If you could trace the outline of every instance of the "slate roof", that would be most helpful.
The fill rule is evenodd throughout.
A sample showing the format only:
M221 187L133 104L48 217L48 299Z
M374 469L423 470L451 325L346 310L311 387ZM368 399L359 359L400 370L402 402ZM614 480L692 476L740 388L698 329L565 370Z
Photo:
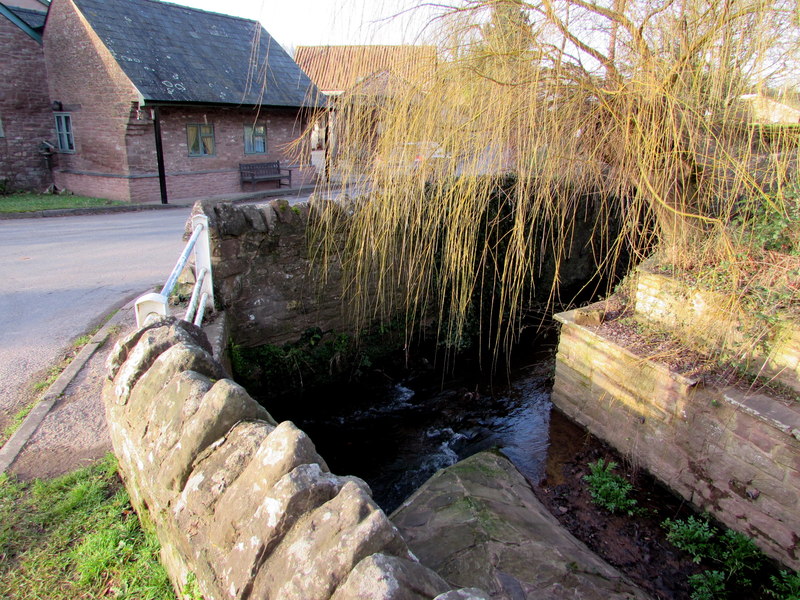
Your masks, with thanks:
M32 28L40 31L44 26L46 18L46 11L40 11L17 7L10 6L9 9Z
M407 78L422 66L434 66L436 62L436 49L432 46L398 45L348 45L344 46L298 46L295 53L295 60L310 77L317 87L325 92L341 92L352 89L354 85L380 74L385 73L401 79Z
M312 82L275 40L255 21L203 11L154 0L74 0L76 5L146 101L182 102L187 103L282 106L291 107L314 106L318 94ZM251 67L251 55L258 56L257 66ZM252 51L257 40L257 52Z

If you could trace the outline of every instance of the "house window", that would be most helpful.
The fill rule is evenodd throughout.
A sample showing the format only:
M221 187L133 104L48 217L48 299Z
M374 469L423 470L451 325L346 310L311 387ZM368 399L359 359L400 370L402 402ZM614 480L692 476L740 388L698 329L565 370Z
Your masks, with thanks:
M187 138L188 142L189 156L210 156L215 154L215 147L214 130L213 125L207 124L187 124Z
M60 152L69 153L74 153L75 149L74 138L70 113L55 113L55 119L57 142L57 147Z
M267 150L266 135L266 125L246 125L244 129L245 150L245 154L266 154Z

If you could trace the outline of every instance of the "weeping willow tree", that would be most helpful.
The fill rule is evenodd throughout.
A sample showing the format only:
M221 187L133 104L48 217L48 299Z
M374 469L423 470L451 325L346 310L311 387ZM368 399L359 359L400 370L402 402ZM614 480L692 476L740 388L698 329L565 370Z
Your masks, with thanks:
M490 314L493 340L498 346L512 339L534 291L540 294L543 268L551 269L546 284L555 299L564 262L584 248L576 248L576 222L589 219L596 269L608 268L626 254L638 259L656 252L660 262L680 271L725 260L730 266L745 240L731 224L748 206L768 206L770 214L787 215L784 190L794 181L798 141L793 127L772 127L766 137L742 96L766 97L789 84L798 67L800 32L797 7L791 0L466 0L444 8L428 29L439 52L436 65L425 63L396 77L386 71L332 101L330 118L338 138L332 179L359 192L347 211L347 231L340 230L342 205L318 206L316 218L321 260L341 259L356 316L363 320L400 313L415 325L421 315L437 315L443 339L458 340L470 322Z

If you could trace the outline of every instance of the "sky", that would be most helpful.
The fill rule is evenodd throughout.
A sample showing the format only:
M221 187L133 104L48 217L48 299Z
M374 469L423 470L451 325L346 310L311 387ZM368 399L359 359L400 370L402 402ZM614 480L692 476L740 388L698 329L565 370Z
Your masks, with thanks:
M421 4L423 0L168 0L175 3L204 10L229 14L260 21L263 26L281 45L290 50L299 45L384 44L414 43L429 17L430 9L407 10L416 5ZM396 18L390 18L399 13L404 13Z

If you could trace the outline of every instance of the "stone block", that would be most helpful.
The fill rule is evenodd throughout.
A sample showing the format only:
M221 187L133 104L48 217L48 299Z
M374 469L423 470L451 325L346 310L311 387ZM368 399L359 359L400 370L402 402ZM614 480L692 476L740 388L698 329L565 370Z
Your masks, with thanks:
M224 377L224 371L221 366L210 353L197 346L179 343L168 348L156 358L148 370L141 375L132 388L126 402L126 415L130 422L139 421L149 410L153 401L176 375L183 372L190 371L212 379ZM119 382L116 387L118 402L122 403L119 395L120 387ZM127 362L119 374L121 378L127 370Z
M428 600L447 591L450 586L439 576L416 562L382 554L374 554L360 561L334 593L329 600Z
M229 590L231 599L249 597L254 579L265 561L272 553L290 529L307 514L333 498L345 484L347 480L322 471L317 464L299 466L284 476L268 489L253 489L259 493L248 506L226 501L231 497L230 493L224 495L225 502L219 502L216 509L214 529L208 533L218 559L213 564L222 589ZM233 485L239 484L245 477L244 473ZM255 511L247 510L255 503Z
M728 452L732 455L755 467L760 471L778 480L783 480L785 475L785 467L773 461L771 457L753 445L748 443L734 444L728 444Z
M285 476L297 468L306 465L317 464L322 472L328 471L325 461L317 454L313 444L306 434L297 428L290 422L282 422L263 440L240 477L229 487L217 510L216 518L218 525L212 536L214 543L221 547L230 547L236 538L240 518L246 518L228 510L227 506L237 506L243 515L251 515L256 511L263 495L271 489Z
M554 598L598 599L646 598L644 594L626 581L617 571L594 555L560 526L556 520L536 498L529 485L508 460L498 454L483 452L438 472L405 502L391 517L407 541L412 552L455 586L483 588L493 598Z
M202 351L210 356L211 348L201 329L170 316L166 319L155 320L152 327L146 327L140 336L133 334L116 347L109 360L109 370L113 376L118 404L123 404L127 402L133 387L163 353L179 343L189 349L199 349L198 358L202 358ZM209 374L215 372L213 367L209 366Z
M167 455L158 473L158 484L177 493L183 489L194 461L206 448L227 434L233 425L243 420L259 420L275 424L266 410L253 400L242 387L227 379L218 380L205 396L196 412L186 421L181 433L180 440Z
M265 220L263 212L257 206L249 205L244 205L239 208L250 227L250 231L261 232L266 232L269 228L266 220Z
M129 417L131 435L135 439L139 439L143 449L147 452L148 464L161 465L167 454L179 442L185 421L195 414L205 395L213 385L207 376L191 371L181 371L156 396L157 401L151 401L148 408L143 406L140 419L135 420Z
M379 552L390 555L404 557L408 556L408 549L397 530L361 487L352 482L347 482L335 497L299 520L259 570L253 585L253 596L259 598L294 598L306 600L327 600L358 563L366 557ZM318 565L326 565L323 570Z
M264 439L274 430L274 426L262 421L255 422L241 421L230 430L227 435L210 446L196 459L190 476L173 509L173 513L181 526L185 526L186 513L194 519L212 520L217 503L229 487L240 477Z

